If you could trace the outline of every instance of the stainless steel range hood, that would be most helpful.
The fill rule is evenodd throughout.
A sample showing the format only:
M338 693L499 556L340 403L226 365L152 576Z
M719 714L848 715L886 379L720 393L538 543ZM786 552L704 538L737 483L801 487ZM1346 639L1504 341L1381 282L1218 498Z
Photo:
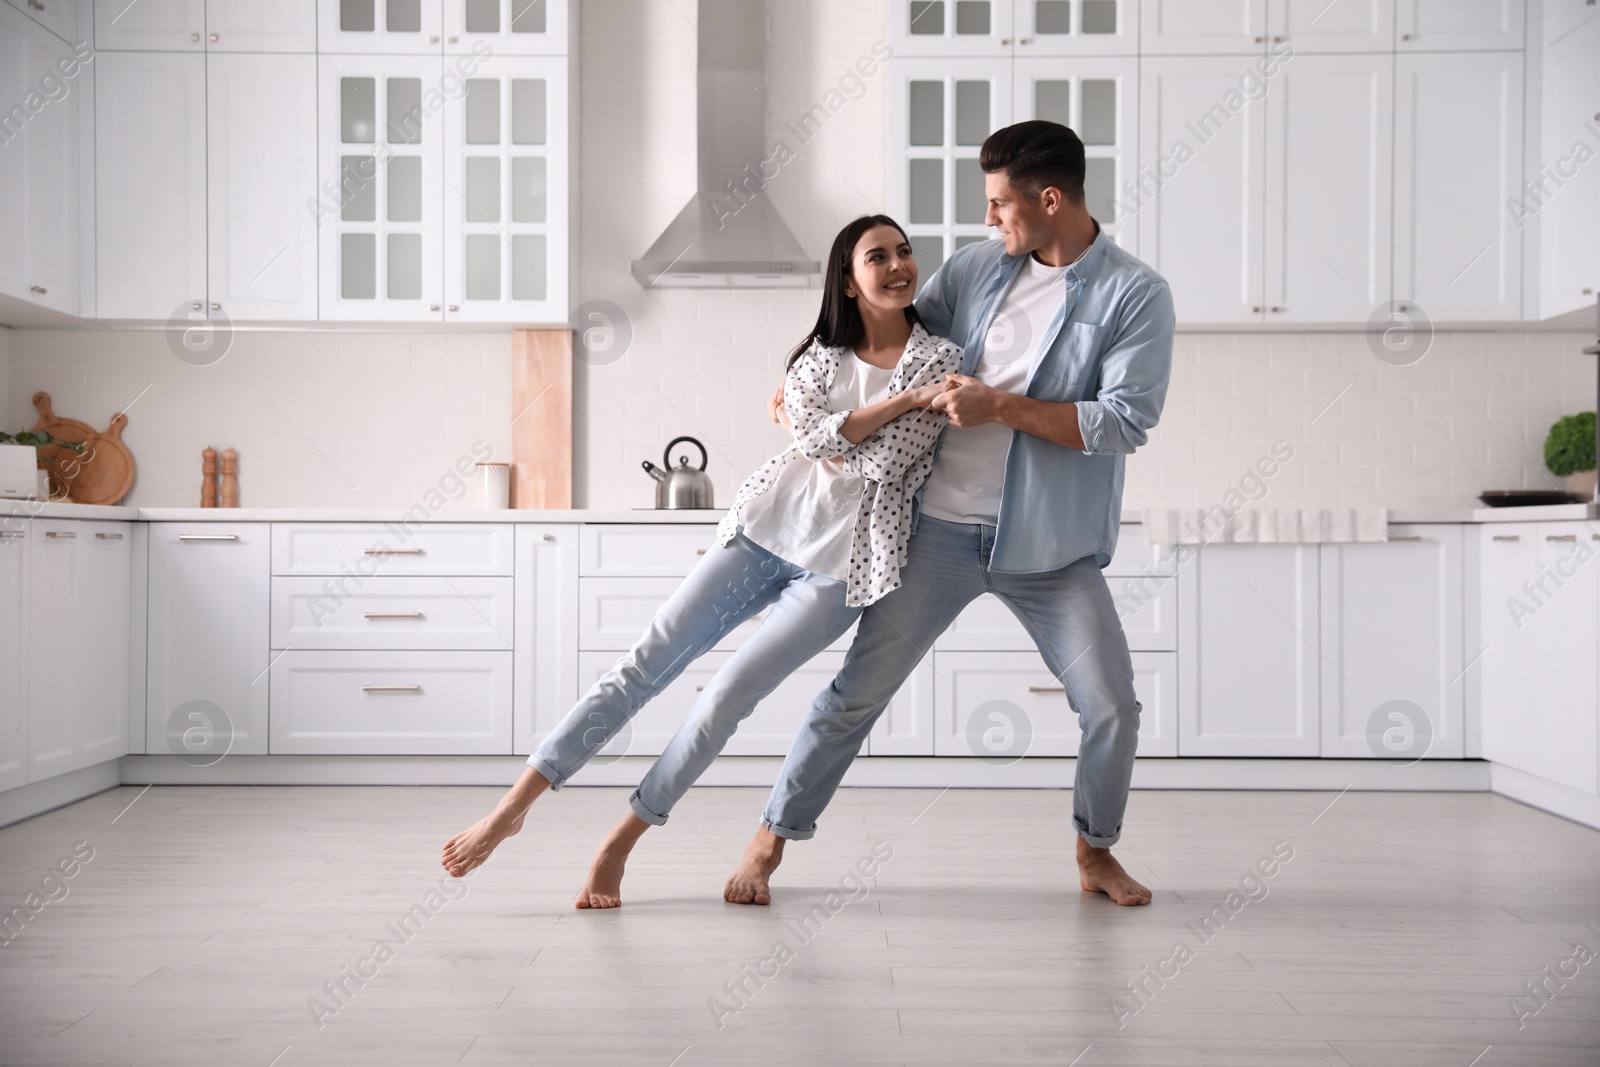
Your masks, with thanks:
M762 189L778 170L765 142L767 38L765 4L758 0L698 0L697 127L697 192L654 244L631 265L631 272L644 288L685 288L806 287L820 284L820 266L805 253Z

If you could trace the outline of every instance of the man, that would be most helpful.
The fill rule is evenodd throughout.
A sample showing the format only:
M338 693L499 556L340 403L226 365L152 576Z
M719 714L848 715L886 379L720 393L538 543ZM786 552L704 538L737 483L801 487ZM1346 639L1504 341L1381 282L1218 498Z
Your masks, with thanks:
M929 282L915 304L929 331L963 345L963 366L935 403L950 416L931 475L918 495L916 524L900 588L867 609L838 676L816 700L784 763L758 831L724 889L729 902L766 904L785 841L813 837L817 820L886 704L940 634L974 598L987 591L1000 597L1025 626L1080 719L1082 736L1072 800L1081 886L1123 905L1149 904L1151 892L1129 876L1109 850L1120 836L1134 760L1140 711L1126 639L1102 571L1117 541L1125 460L1159 420L1170 372L1175 313L1166 281L1104 236L1084 204L1084 145L1070 129L1048 121L1028 121L997 131L981 147L990 225L1004 240L976 242L956 251Z

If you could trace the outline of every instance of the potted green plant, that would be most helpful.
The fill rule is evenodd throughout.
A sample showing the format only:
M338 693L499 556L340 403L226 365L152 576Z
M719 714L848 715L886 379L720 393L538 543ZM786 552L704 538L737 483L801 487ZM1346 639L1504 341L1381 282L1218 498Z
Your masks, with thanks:
M1545 444L1545 462L1551 473L1564 479L1567 489L1583 502L1594 501L1596 488L1596 413L1591 411L1562 417L1552 425Z
M47 446L67 449L80 456L86 450L83 443L59 439L44 431L21 431L14 434L0 431L0 461L0 481L5 482L3 495L32 495L30 490L36 490L41 497L49 494L43 475L32 473L48 471L55 462L55 456L40 457L38 449ZM10 450L27 450L27 456L8 460Z

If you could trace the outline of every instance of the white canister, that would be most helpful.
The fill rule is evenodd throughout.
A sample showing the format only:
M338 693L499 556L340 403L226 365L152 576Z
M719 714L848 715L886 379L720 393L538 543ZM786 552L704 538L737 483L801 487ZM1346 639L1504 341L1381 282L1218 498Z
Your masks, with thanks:
M510 507L511 464L502 463L477 463L476 468L476 475L479 485L479 496L480 506L485 509L506 509Z

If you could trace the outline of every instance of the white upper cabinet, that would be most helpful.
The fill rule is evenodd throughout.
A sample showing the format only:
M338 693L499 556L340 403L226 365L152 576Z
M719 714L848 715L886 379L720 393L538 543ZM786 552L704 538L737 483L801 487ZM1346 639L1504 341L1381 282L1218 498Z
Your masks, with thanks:
M371 53L405 55L439 54L442 48L442 0L318 0L318 51L325 53Z
M321 318L338 320L440 321L443 302L443 97L438 87L443 71L439 57L351 56L321 67L318 233L320 249Z
M1446 53L1397 56L1396 73L1394 299L1417 307L1433 321L1514 321L1521 317L1522 237L1508 204L1518 196L1522 173L1523 57L1517 53Z
M1349 55L1341 56L1298 55L1278 73L1267 102L1266 258L1266 320L1270 323L1361 322L1389 298L1391 233L1392 61L1390 56Z
M888 0L891 42L897 55L914 56L979 56L992 57L1009 55L1013 47L1013 4L1028 0Z
M549 57L508 60L495 56L485 61L476 75L465 80L466 92L446 105L443 117L446 321L561 322L567 317L567 266L566 227L558 223L567 216L567 177L563 147L567 144L567 58Z
M1538 155L1529 161L1533 170L1508 206L1520 230L1538 239L1537 269L1526 317L1542 319L1594 305L1600 285L1600 171L1593 158L1600 145L1600 19L1595 6L1582 0L1553 0L1544 6L1535 63L1542 77L1529 77L1530 91L1539 95Z
M481 55L565 55L570 50L566 0L443 0L444 49L447 54L470 53Z
M1524 47L1525 0L1396 0L1395 40L1397 49L1403 52L1426 51L1514 51Z
M158 3L121 0L94 0L94 42L97 52L120 51L204 52L206 48L206 0L164 0Z
M956 248L988 238L984 176L977 158L983 141L991 132L1012 122L1013 65L1009 59L896 59L890 64L889 143L895 146L888 181L890 213L904 225L916 253L921 277L927 279Z
M315 53L317 37L316 0L272 0L268 3L257 0L206 0L206 35L209 52L268 52Z
M1014 63L1013 120L1046 119L1062 123L1077 132L1085 146L1085 197L1089 212L1124 249L1136 251L1138 213L1132 210L1137 201L1132 188L1136 175L1140 81L1136 64L1130 60L1084 58L1065 63L1058 60L1018 59Z
M1268 33L1267 0L1140 0L1139 28L1141 52L1147 55L1198 55L1260 52L1266 47Z
M167 319L181 310L203 311L207 295L206 56L102 51L94 61L96 80L96 292L98 317L112 319Z
M1347 53L1352 52L1389 53L1394 39L1394 0L1269 0L1268 19L1268 37L1271 44L1288 44L1298 53Z
M1170 281L1178 323L1251 323L1265 321L1264 232L1268 210L1264 198L1267 109L1263 98L1250 99L1239 90L1240 63L1224 57L1151 58L1142 62L1140 173L1132 207L1139 212L1139 257Z
M317 316L317 220L309 206L316 184L316 58L310 54L213 54L207 61L208 101L207 173L208 199L208 301L230 319L315 320Z
M56 36L59 40L68 44L76 44L83 40L84 30L80 28L77 0L6 0L15 8L26 14L36 23Z
M88 49L75 49L8 6L0 4L0 91L11 110L0 118L0 194L4 194L7 210L0 219L0 292L39 306L74 315L79 312L79 138L87 108L82 101L93 80L80 59ZM43 86L57 86L48 96Z
M1136 0L1015 0L1014 23L1015 53L1019 58L1057 56L1095 56L1121 58L1133 69L1139 46L1138 18L1139 6Z

